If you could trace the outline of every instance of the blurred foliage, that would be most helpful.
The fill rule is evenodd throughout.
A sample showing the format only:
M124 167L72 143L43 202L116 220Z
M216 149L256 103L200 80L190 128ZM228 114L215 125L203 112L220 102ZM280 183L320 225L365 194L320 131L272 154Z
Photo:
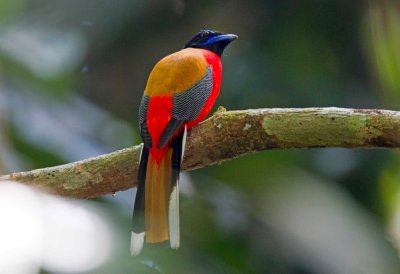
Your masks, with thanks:
M377 76L377 78L385 91L389 93L390 97L388 98L399 98L400 80L400 54L399 50L400 44L400 38L398 34L400 31L400 5L395 1L385 1L379 2L370 1L369 6L367 24L369 23L370 30L368 40L370 42L371 54L369 55L374 63Z
M196 1L172 0L168 1L90 0L83 1L49 0L19 0L0 2L0 119L0 170L7 172L48 166L81 159L139 143L137 128L137 110L149 72L158 59L178 49L200 29L209 28L239 35L239 39L228 48L223 56L224 74L221 94L216 104L230 109L243 109L265 107L298 107L325 106L400 109L400 52L399 39L400 5L394 1L293 1L236 0L230 1ZM400 189L399 154L391 151L330 149L266 151L193 172L182 179L182 249L173 252L166 246L150 246L139 257L131 258L129 254L130 221L134 195L131 191L100 199L103 206L107 207L118 232L115 236L115 251L109 262L91 273L399 273L400 266L396 255L400 246L399 235Z

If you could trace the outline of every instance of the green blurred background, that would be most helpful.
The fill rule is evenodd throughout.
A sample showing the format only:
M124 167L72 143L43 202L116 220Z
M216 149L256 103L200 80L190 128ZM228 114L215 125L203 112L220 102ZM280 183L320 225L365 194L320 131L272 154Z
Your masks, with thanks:
M223 58L224 73L221 94L216 104L231 110L270 107L343 107L400 109L400 5L397 1L293 0L271 1L262 0L202 1L84 0L16 0L0 2L0 174L56 165L82 159L140 143L137 124L138 105L150 70L161 57L178 50L199 30L206 28L237 34L240 38L225 50ZM400 245L400 154L396 150L306 149L262 152L186 174L182 178L181 213L182 248L174 252L165 246L147 248L140 256L133 258L129 255L130 220L135 190L96 199L96 204L107 212L114 228L115 245L113 254L106 263L89 273L400 273L398 254ZM43 268L42 273L53 273Z

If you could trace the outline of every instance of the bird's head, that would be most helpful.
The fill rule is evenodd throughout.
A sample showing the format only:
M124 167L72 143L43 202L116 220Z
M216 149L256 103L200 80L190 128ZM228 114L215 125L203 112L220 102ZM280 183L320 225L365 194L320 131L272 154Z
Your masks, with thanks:
M227 46L234 40L238 38L238 36L233 34L224 34L216 31L208 30L202 30L197 34L186 44L184 48L197 48L209 50L215 53L221 57L222 54L226 46Z

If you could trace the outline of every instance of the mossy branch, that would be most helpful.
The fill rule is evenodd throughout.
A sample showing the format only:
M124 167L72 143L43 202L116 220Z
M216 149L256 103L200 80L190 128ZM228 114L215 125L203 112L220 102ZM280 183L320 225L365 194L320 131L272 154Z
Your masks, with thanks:
M400 112L384 110L366 109L320 108L288 109L263 109L236 111L226 111L221 107L213 116L191 130L188 135L183 167L184 171L200 168L232 159L250 153L270 149L306 148L327 147L364 148L400 148ZM0 180L11 180L23 182L44 188L53 193L60 195L79 198L89 198L124 190L136 186L136 181L139 155L141 146L135 146L105 155L59 166L0 176Z

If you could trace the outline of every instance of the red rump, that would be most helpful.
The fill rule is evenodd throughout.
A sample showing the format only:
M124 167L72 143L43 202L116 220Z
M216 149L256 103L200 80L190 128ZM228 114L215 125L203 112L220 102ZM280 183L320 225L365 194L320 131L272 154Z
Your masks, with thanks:
M160 149L157 148L157 144L161 134L170 120L171 119L173 103L171 96L151 96L150 98L147 115L147 124L150 135L152 138L152 147L149 152L158 165L168 150L168 145Z

